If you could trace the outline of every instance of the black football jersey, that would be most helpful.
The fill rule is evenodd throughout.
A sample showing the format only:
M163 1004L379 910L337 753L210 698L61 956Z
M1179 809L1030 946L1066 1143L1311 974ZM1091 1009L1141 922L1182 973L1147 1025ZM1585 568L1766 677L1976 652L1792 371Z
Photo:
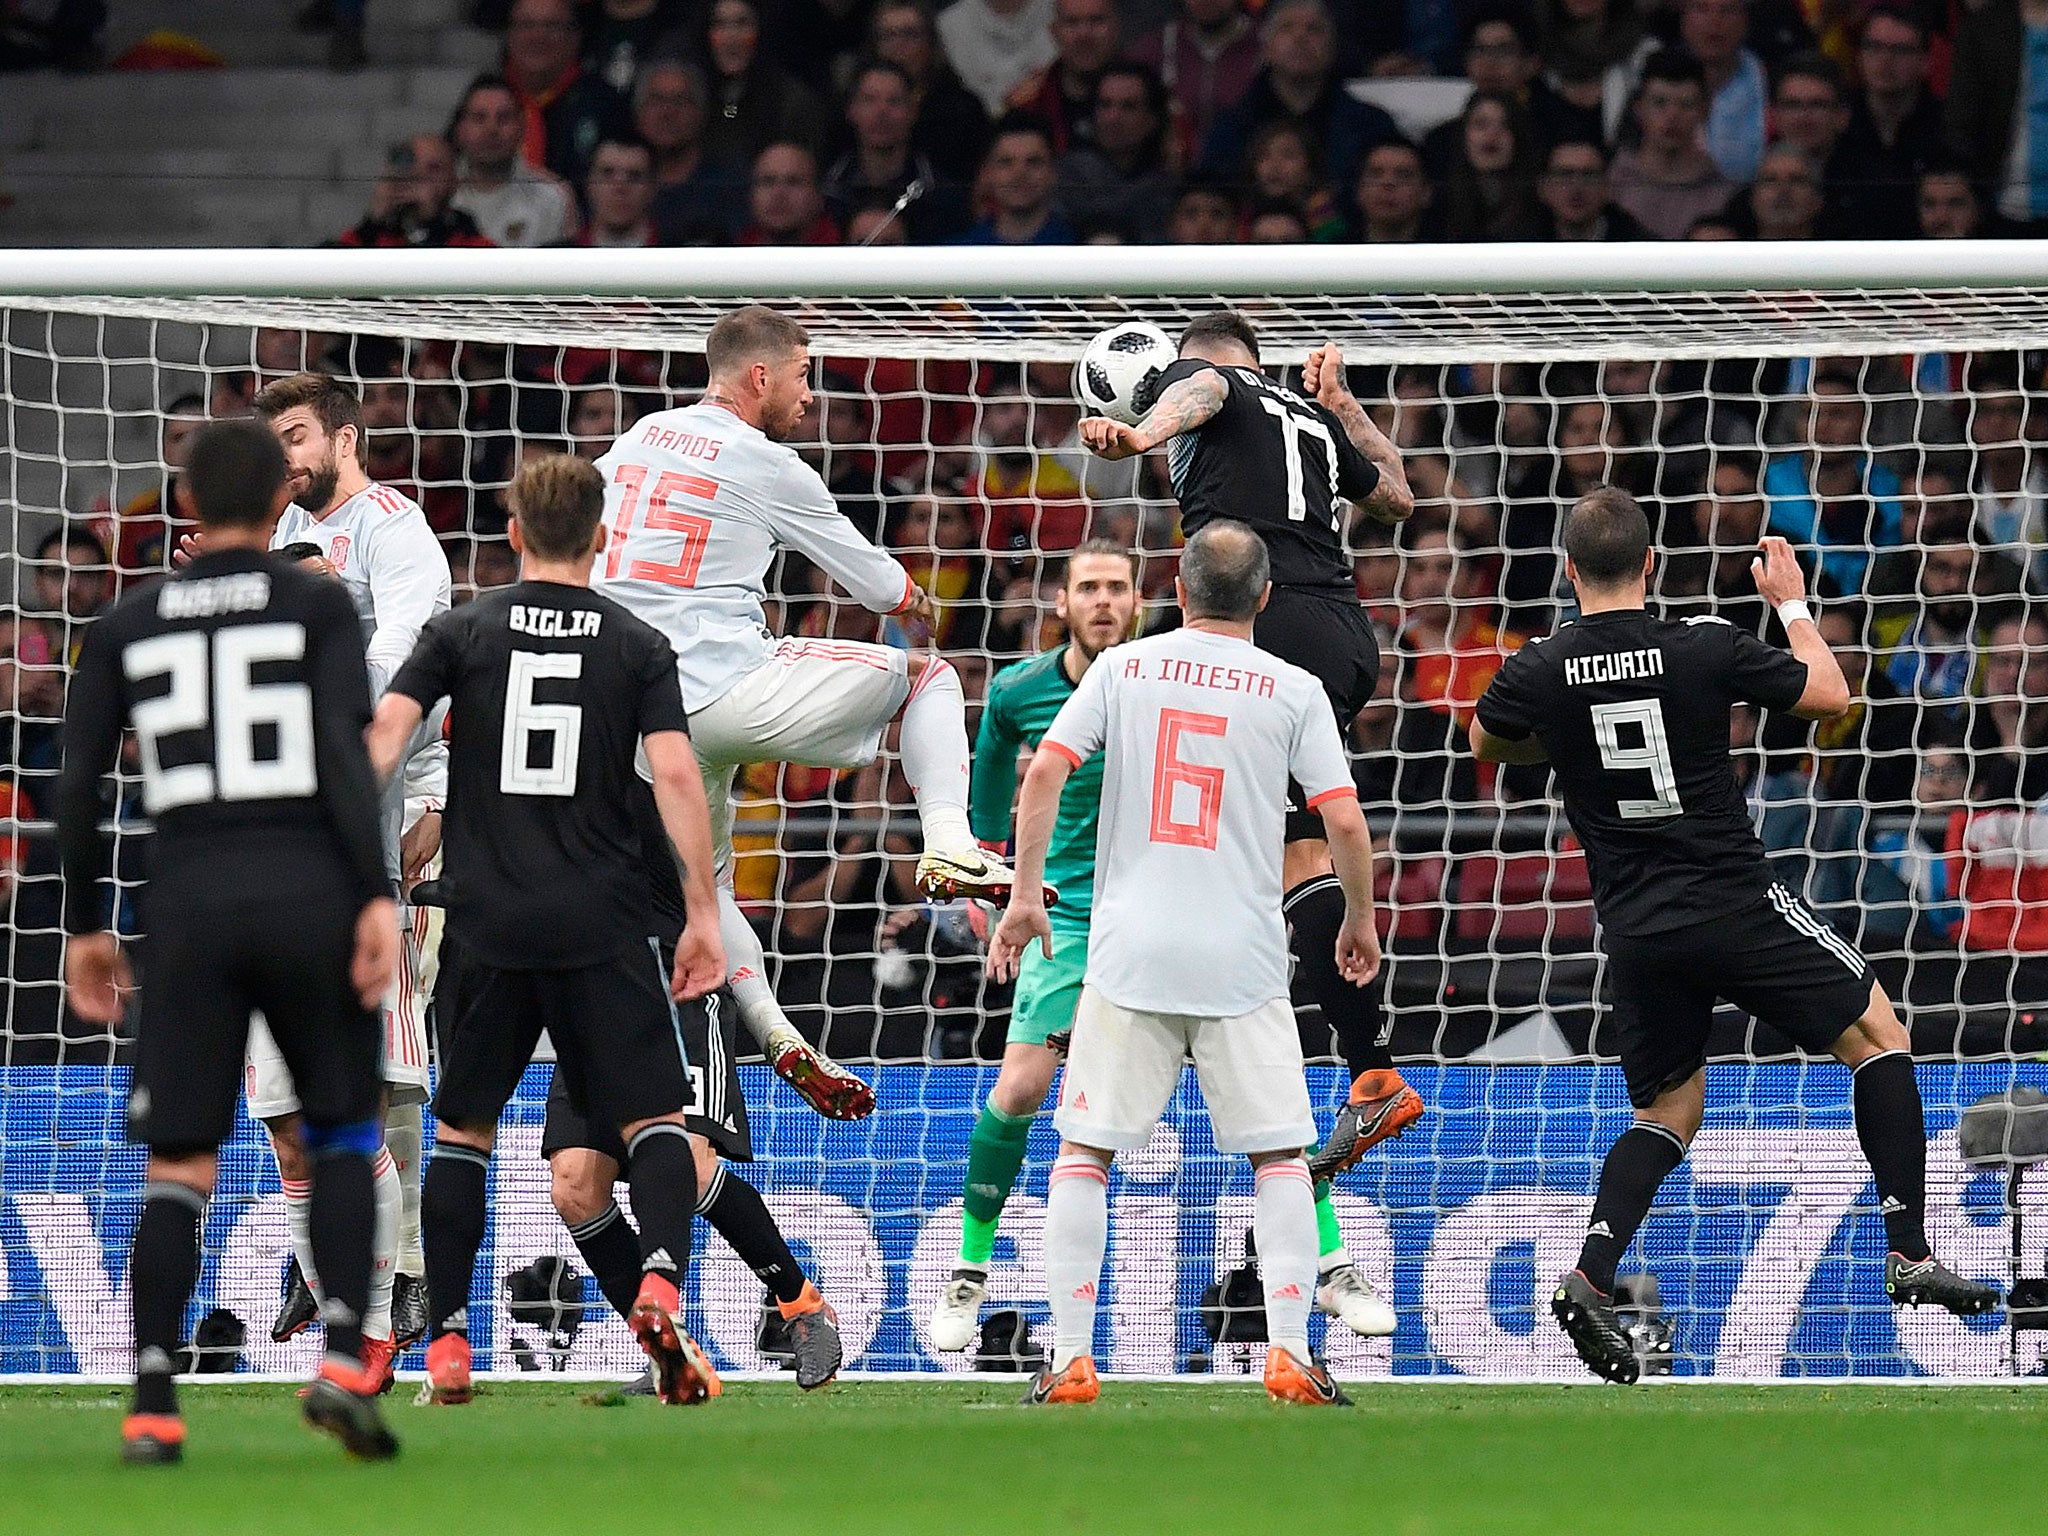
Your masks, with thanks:
M1583 615L1544 640L1530 642L1507 660L1477 705L1478 718L1488 733L1516 741L1535 735L1549 755L1569 822L1586 851L1597 913L1605 927L1620 934L1653 933L1710 920L1765 892L1772 876L1730 759L1730 715L1737 701L1781 712L1796 703L1807 683L1806 664L1714 618L1670 622L1635 609Z
M1256 529L1268 547L1274 586L1354 589L1351 565L1344 546L1344 503L1368 497L1380 482L1377 468L1354 446L1332 411L1252 369L1181 358L1161 372L1159 390L1206 369L1222 377L1228 390L1220 411L1202 426L1172 438L1167 445L1169 470L1187 534L1214 518L1238 519Z
M390 687L428 708L449 698L449 764L441 881L450 932L486 965L512 969L558 969L597 964L646 941L652 931L636 751L645 734L687 730L673 649L663 635L616 603L579 586L524 581L440 615L429 623Z
M155 825L154 872L205 868L223 881L270 884L323 879L345 883L362 902L391 892L381 845L377 788L363 740L372 705L359 620L344 587L258 550L222 550L199 557L163 581L125 597L89 628L70 690L56 805L67 931L78 934L105 926L100 882L108 872L108 844L99 832L101 779L114 767L123 729L132 726L138 750L143 806Z

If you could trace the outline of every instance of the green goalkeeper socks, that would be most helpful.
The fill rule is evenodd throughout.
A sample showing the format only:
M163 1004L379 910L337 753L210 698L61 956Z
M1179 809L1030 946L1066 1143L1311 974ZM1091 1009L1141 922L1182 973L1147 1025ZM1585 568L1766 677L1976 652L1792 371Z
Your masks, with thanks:
M1315 1209L1319 1243L1319 1256L1325 1258L1344 1249L1344 1242L1331 1197L1331 1182L1325 1179L1314 1186Z
M1013 1117L988 1104L983 1106L970 1136L960 1260L962 1266L985 1270L990 1262L1002 1210L1022 1167L1033 1116Z

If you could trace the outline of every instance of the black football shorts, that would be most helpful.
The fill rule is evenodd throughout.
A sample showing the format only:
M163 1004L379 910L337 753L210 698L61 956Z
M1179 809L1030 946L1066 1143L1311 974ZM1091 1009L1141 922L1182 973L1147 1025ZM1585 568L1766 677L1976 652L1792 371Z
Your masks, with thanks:
M1374 695L1379 682L1380 656L1378 641L1365 607L1347 592L1275 587L1254 625L1254 644L1317 677L1329 699L1342 736L1347 736L1352 722ZM1299 786L1289 780L1286 835L1289 841L1324 837L1320 816L1307 808Z
M1723 999L1784 1033L1804 1051L1823 1055L1867 1009L1872 982L1868 964L1854 948L1781 884L1775 883L1754 903L1707 922L1649 935L1604 937L1613 985L1612 1025L1632 1105L1642 1109L1704 1066L1714 1010Z
M750 1129L736 1069L734 1023L736 1015L730 994L722 990L702 999L677 1005L688 1059L692 1098L685 1125L693 1133L705 1137L727 1161L752 1161ZM576 1148L595 1150L624 1167L625 1150L615 1125L592 1122L575 1101L567 1075L557 1069L548 1095L540 1155L544 1160L561 1150Z

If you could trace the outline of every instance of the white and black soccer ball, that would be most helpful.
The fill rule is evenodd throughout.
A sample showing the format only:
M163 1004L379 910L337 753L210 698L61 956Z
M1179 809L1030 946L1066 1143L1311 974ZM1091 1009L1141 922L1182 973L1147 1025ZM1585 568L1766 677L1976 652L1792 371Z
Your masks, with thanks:
M1081 401L1092 412L1126 424L1135 424L1152 408L1161 372L1177 358L1177 348L1164 330L1148 322L1126 322L1099 333L1088 345L1077 369L1076 388Z

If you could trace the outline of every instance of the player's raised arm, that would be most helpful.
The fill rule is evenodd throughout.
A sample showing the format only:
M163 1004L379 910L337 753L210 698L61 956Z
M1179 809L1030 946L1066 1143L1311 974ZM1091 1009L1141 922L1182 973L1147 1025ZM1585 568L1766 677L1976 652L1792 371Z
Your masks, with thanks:
M1216 369L1205 367L1166 386L1149 412L1133 427L1103 416L1083 420L1078 428L1082 443L1098 456L1113 461L1138 456L1182 433L1202 426L1219 412L1227 400L1228 386Z
M1415 505L1398 449L1372 421L1350 389L1340 350L1330 343L1309 352L1303 370L1303 388L1337 419L1350 443L1379 473L1374 489L1354 500L1363 512L1386 525L1399 525L1412 515Z
M1011 900L990 940L988 974L997 981L1013 980L1025 949L1036 938L1047 958L1052 956L1051 926L1042 895L1045 863L1062 791L1077 761L1064 747L1052 743L1039 747L1026 774L1016 813L1016 860Z
M814 562L868 610L884 614L913 612L929 620L932 612L928 598L891 554L868 541L848 520L816 471L791 453L761 511L778 542L795 549Z
M445 556L423 515L411 507L379 524L368 551L370 589L376 625L366 645L366 655L373 695L382 693L411 654L427 622L450 606L451 578Z
M643 737L657 806L665 830L680 857L687 923L677 947L673 988L677 1001L688 1001L714 991L726 978L726 959L719 935L719 919L708 806L697 761L685 732L661 729Z
M1806 601L1805 577L1788 542L1780 536L1765 536L1751 568L1759 594L1775 609L1786 631L1792 654L1808 668L1806 686L1789 712L1806 720L1836 719L1848 711L1853 701L1844 673L1819 632Z

